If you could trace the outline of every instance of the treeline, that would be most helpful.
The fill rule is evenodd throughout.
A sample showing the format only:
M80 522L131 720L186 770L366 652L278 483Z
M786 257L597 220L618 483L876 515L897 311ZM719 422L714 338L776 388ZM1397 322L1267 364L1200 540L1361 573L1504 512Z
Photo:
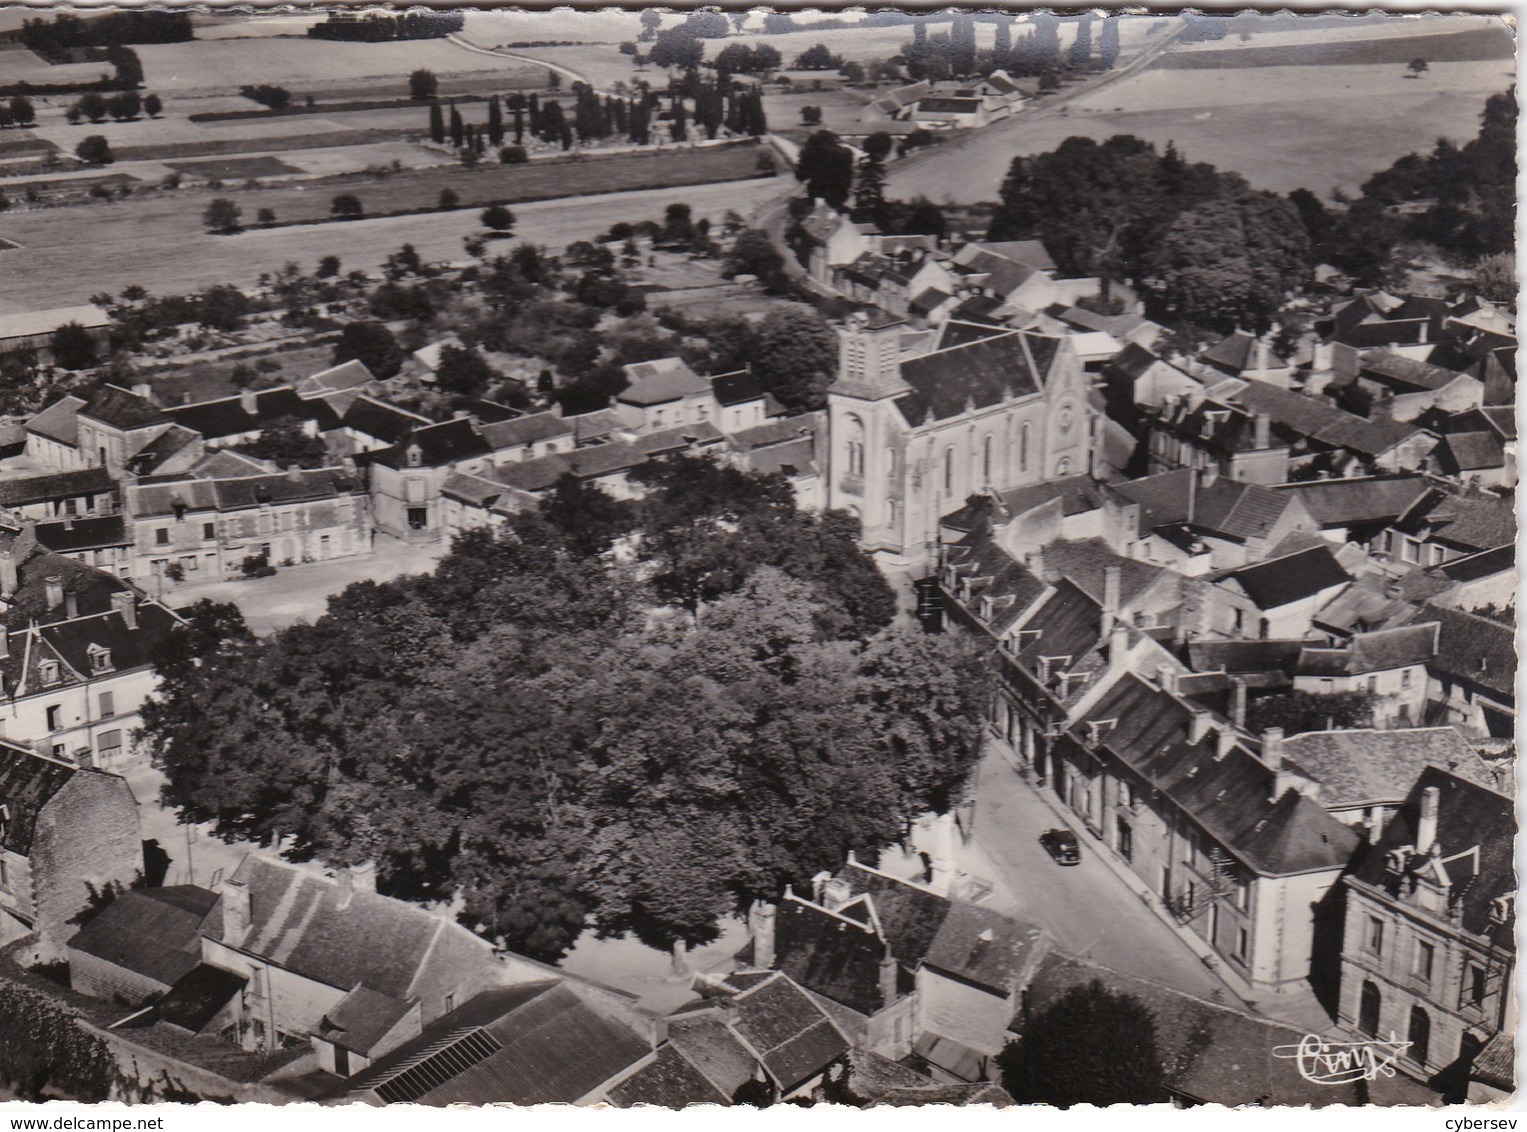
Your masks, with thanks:
M464 13L453 12L408 12L397 15L370 13L359 16L349 13L334 13L321 23L311 26L306 34L313 38L342 41L375 42L443 38L461 30L464 25Z
M374 860L383 892L420 901L462 900L465 923L517 951L555 961L589 925L665 948L714 940L722 917L840 863L849 849L870 850L895 843L913 819L956 802L977 756L985 678L961 639L890 628L895 600L842 514L799 514L788 483L686 458L633 472L648 494L624 504L566 477L537 512L512 518L502 530L464 533L432 574L350 586L317 622L253 640L233 607L200 602L157 663L161 689L143 711L145 738L168 775L164 800L224 835L283 845L289 854L337 865ZM621 540L638 568L625 568L610 551Z
M936 81L991 73L1000 69L1015 77L1038 77L1048 80L1044 85L1056 86L1059 73L1068 70L1108 70L1116 64L1119 54L1118 17L1102 18L1096 39L1092 28L1099 22L1090 13L1065 20L1047 12L1035 12L1024 22L1000 13L983 19L996 25L992 49L977 49L975 29L978 17L966 13L953 16L949 33L928 34L926 21L913 23L914 38L901 49L901 60L910 78ZM1075 35L1069 49L1062 51L1059 32L1063 22L1075 24Z
M144 73L140 59L132 48L124 46L108 47L83 49L90 54L90 61L106 62L113 68L114 74L92 82L71 82L52 84L41 84L24 81L0 86L0 96L52 95L85 92L133 91L144 83Z
M70 53L89 48L105 48L136 44L155 44L185 42L195 38L189 12L169 10L141 9L114 11L85 19L66 13L60 13L51 20L41 18L25 20L16 38L30 50L51 62L68 62Z

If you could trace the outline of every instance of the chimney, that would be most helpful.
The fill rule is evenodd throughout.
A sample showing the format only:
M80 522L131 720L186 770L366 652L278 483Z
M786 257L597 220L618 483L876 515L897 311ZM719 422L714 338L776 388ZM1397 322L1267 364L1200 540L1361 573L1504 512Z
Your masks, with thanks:
M376 877L377 869L374 861L365 861L348 867L348 871L354 891L375 894L377 889Z
M898 965L896 960L889 952L889 946L887 952L881 960L879 966L879 986L882 1002L882 1007L888 1007L896 1001L898 990Z
M1191 524L1196 520L1196 507L1200 473L1197 469L1192 469L1190 473L1188 484L1188 495L1186 521Z
M1042 547L1038 547L1025 554L1024 565L1032 574L1042 582L1046 580L1044 556Z
M824 870L812 876L812 900L821 906L825 903L824 899L825 887L828 881L832 880L832 874Z
M246 389L240 392L239 397L241 407L245 413L251 416L256 416L258 413L258 398L255 391Z
M1264 412L1257 412L1254 417L1254 446L1256 450L1264 450L1271 447L1270 426L1270 415Z
M763 969L770 969L774 967L776 959L775 939L776 909L773 904L762 901L755 901L749 910L749 929L753 942L753 967Z
M1122 623L1114 623L1111 628L1108 641L1107 663L1110 671L1118 672L1127 668L1129 661L1129 631L1127 626Z
M1237 729L1245 729L1247 702L1247 688L1246 681L1240 677L1232 677L1232 722Z
M250 894L246 883L229 878L224 880L221 889L221 896L223 919L223 941L234 946L241 946L250 929L251 913Z
M151 385L146 383L133 384L130 391L135 395L145 400L153 401L153 389Z
M1104 577L1102 607L1104 632L1109 631L1117 618L1120 603L1121 569L1118 565L1105 566Z
M46 604L49 611L57 610L63 603L64 599L63 579L56 575L50 575L45 580L45 586Z
M130 589L114 592L111 596L112 603L115 610L121 617L129 630L136 630L138 626L137 607L137 594Z
M295 484L301 482L303 469L297 464L292 464L286 470L287 479Z
M1171 667L1163 664L1157 666L1156 675L1156 682L1161 689L1168 692L1176 692L1176 675Z
M1234 730L1228 727L1220 727L1216 733L1216 746L1215 761L1223 760L1227 756L1234 745L1236 737Z
M1280 727L1269 727L1262 732L1262 757L1267 766L1275 772L1281 772L1283 764L1284 738L1284 729Z
M1440 789L1435 786L1429 786L1422 793L1420 814L1415 834L1415 847L1418 854L1429 855L1437 846L1437 828L1440 797Z
M64 591L64 606L67 619L73 620L79 616L78 599L76 592L72 587Z
M1266 336L1257 339L1254 355L1254 369L1263 372L1269 368L1271 355Z
M1200 709L1192 709L1188 730L1188 740L1190 744L1195 745L1201 742L1208 734L1211 724L1211 716L1208 711Z
M840 908L852 898L852 890L848 880L836 877L832 877L824 883L822 891L821 904L830 911L835 911Z

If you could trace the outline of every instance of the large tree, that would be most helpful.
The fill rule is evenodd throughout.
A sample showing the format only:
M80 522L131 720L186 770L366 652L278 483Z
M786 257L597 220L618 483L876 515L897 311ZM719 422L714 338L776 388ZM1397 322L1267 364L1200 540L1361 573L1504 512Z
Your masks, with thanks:
M841 209L848 199L854 181L854 162L852 152L832 131L820 130L812 134L802 146L796 160L796 178L804 185L808 196L823 201L834 209Z
M1110 990L1097 980L1071 988L1023 1024L1021 1035L1000 1054L1003 1085L1019 1104L1047 1104L1066 1109L1075 1105L1151 1104L1165 1101L1164 1068L1157 1045L1155 1017L1149 1009L1135 997Z
M359 359L375 377L383 379L396 375L402 365L404 353L391 331L381 322L353 322L345 326L335 346L334 361L336 365L352 359Z
M787 409L802 411L822 408L826 402L826 389L837 373L839 347L836 333L821 315L807 307L791 306L772 311L756 327L753 340L752 372Z

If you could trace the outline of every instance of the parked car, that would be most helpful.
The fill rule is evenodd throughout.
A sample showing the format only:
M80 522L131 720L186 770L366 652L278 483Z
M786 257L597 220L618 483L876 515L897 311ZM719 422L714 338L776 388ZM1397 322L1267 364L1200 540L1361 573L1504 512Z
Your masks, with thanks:
M1061 865L1076 865L1080 863L1081 858L1079 845L1075 834L1068 829L1050 829L1043 833L1039 839L1043 848Z

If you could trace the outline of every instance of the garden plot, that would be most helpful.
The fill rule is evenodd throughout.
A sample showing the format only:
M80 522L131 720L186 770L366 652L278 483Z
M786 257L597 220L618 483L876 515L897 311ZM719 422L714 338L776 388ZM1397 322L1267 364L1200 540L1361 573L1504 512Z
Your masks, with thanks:
M7 84L25 82L39 85L56 84L89 83L113 72L112 65L103 62L51 64L18 44L0 44L0 82Z

